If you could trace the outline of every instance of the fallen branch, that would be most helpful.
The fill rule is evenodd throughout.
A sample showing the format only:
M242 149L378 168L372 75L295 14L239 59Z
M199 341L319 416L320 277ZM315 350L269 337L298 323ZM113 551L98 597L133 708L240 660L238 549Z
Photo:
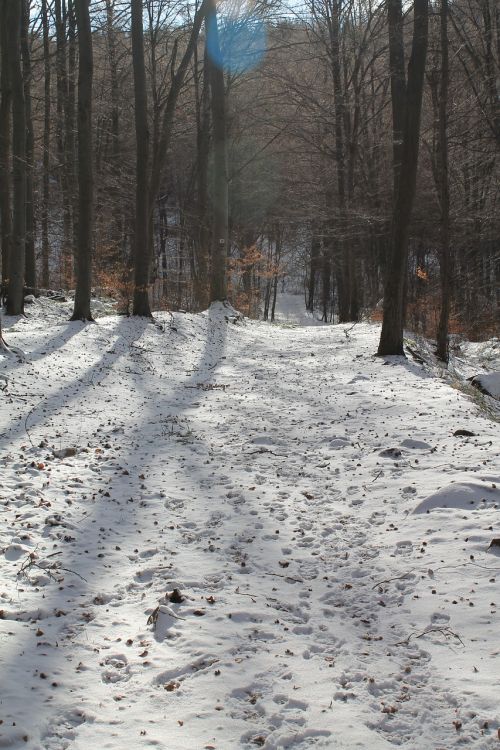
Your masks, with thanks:
M435 632L439 632L447 638L451 637L456 638L465 648L465 645L459 635L453 631L448 627L431 627L419 633L416 631L410 633L408 637L402 641L397 642L393 645L408 645L412 637L421 638L428 634Z
M36 568L47 574L54 582L60 583L61 579L56 576L55 573L60 572L66 572L75 575L87 583L87 580L83 576L74 570L62 566L57 562L47 564L49 565L44 565L44 559L37 563L37 557L35 552L31 552L23 562L17 573L18 578L23 577L30 581L29 572L32 568ZM45 559L63 554L61 552L57 552L49 555Z
M29 417L31 416L34 411L36 407L34 405L29 411L26 416L24 423L24 427L30 443L33 448L35 448L35 446L33 442L27 426Z
M283 457L283 456L274 452L269 449L262 447L258 449L258 450L250 452L246 455L251 455L267 453L271 454L278 457Z

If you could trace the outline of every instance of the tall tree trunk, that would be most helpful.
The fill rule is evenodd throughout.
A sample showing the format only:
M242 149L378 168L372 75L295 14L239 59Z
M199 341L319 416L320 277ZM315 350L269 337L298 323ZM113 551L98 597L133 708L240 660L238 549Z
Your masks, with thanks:
M275 318L275 313L276 307L279 276L282 246L283 234L279 224L277 222L275 233L276 239L276 243L274 267L272 290L271 322L274 322Z
M339 268L337 273L338 287L339 322L346 322L350 320L350 300L351 296L349 267L352 250L348 245L345 237L346 221L346 189L344 128L345 110L344 91L342 87L340 38L341 32L341 15L340 0L333 0L329 27L330 33L332 74L334 97L335 145L335 158L337 170L337 196L339 215L340 238L337 242L340 251L338 255Z
M313 313L314 310L314 304L316 281L316 276L318 268L318 263L320 248L320 241L313 227L313 233L311 242L310 259L309 280L308 278L307 298L306 309Z
M60 244L60 267L63 284L70 284L71 246L71 223L68 209L70 205L69 186L67 182L67 171L65 163L65 142L66 134L65 111L67 104L68 96L67 63L66 59L67 43L66 35L67 29L67 21L66 0L54 0L54 17L56 37L56 130L57 164L58 179L62 198L63 230L62 240Z
M437 355L442 361L447 363L449 358L448 333L450 308L451 274L449 210L450 208L448 167L448 96L449 74L448 35L448 0L441 0L440 36L441 56L441 67L439 101L438 142L438 162L437 167L439 184L441 219L441 243L440 266L441 302L440 315L437 332Z
M148 238L149 222L148 180L149 137L147 110L147 91L144 52L144 40L142 6L142 0L131 0L132 42L134 85L135 112L136 154L136 191L134 245L134 285L133 314L138 316L151 317L148 289L149 285L150 253Z
M23 76L21 62L21 44L22 0L8 0L12 7L9 29L9 57L12 87L13 163L13 238L9 263L9 281L7 291L7 314L12 315L23 314L24 310L25 243L26 235L26 120Z
M196 260L195 297L197 306L202 310L207 307L209 295L209 261L210 229L208 217L208 173L210 138L209 65L207 49L205 44L203 63L203 75L201 93L200 92L199 77L196 78L197 108L197 218L198 228L196 240Z
M64 147L64 162L66 193L64 197L64 229L68 244L74 248L78 247L78 206L75 143L76 95L76 20L74 0L67 0L68 32L67 50L68 54L67 83L67 93L64 108L64 126L65 130ZM68 247L67 277L72 279L73 273L74 252L70 252Z
M212 120L213 128L213 190L212 194L213 208L213 227L210 284L210 302L221 301L227 297L226 268L229 234L228 224L229 218L228 197L227 150L226 113L224 71L218 62L221 58L217 20L217 13L215 0L209 0L209 11L207 15L207 37L210 36L209 57Z
M50 251L49 234L50 186L49 174L50 168L50 142L51 120L51 72L49 26L47 0L42 0L41 12L42 18L44 71L44 118L42 197L41 224L42 259L42 268L41 283L46 289L49 285L49 261Z
M31 79L32 75L29 37L30 3L26 0L22 0L22 18L21 41L23 68L26 123L26 236L25 251L26 257L25 282L28 287L35 288L37 283L35 249L34 202L34 134L32 115L31 90Z
M89 12L89 0L75 0L76 21L78 33L79 65L78 70L78 217L77 244L75 260L76 274L76 292L72 320L92 320L90 307L91 293L91 269L93 222L93 179L92 108L93 57L91 26Z
M409 232L412 209L415 195L420 133L420 120L428 36L428 0L414 0L414 24L412 50L408 68L402 160L394 211L389 265L384 292L383 322L378 351L378 355L404 355L403 346L404 293L407 268Z
M0 0L0 61L1 65L0 78L1 99L0 104L0 223L1 227L0 231L2 270L2 284L6 284L9 277L9 272L8 268L12 238L11 191L10 166L11 140L12 135L11 128L11 118L12 96L9 56L10 21L12 4L7 0Z

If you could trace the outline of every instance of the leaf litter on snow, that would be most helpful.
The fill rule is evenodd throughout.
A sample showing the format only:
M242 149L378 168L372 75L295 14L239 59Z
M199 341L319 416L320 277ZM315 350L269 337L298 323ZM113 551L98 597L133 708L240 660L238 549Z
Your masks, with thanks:
M0 416L4 441L0 495L0 661L1 665L0 746L84 750L91 746L184 748L387 747L497 747L500 717L498 707L498 489L500 482L497 427L468 395L449 386L425 362L374 358L379 328L365 323L352 327L316 325L289 296L282 314L294 327L251 322L221 304L200 315L158 313L157 324L107 315L92 326L68 322L55 301L31 305L28 321L5 320L5 334L26 358L2 357ZM16 384L22 384L23 399L15 398Z

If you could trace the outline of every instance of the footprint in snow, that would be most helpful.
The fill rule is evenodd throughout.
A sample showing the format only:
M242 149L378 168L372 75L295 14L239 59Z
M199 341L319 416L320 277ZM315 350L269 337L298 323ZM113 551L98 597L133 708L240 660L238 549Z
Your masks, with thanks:
M44 750L65 750L71 746L77 735L75 730L84 723L90 721L94 721L93 717L87 715L81 711L77 710L69 710L52 719L46 729L42 734L43 746Z
M107 657L102 664L105 668L101 676L102 681L107 684L115 684L120 682L124 682L129 680L131 676L129 664L126 656L122 654L115 654Z

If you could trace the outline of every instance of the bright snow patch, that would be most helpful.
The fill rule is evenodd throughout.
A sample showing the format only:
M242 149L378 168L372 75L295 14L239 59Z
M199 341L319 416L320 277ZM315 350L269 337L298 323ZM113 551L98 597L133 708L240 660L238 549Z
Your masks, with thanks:
M496 399L500 399L500 372L492 372L476 375L473 379L473 383L478 385L484 392Z

